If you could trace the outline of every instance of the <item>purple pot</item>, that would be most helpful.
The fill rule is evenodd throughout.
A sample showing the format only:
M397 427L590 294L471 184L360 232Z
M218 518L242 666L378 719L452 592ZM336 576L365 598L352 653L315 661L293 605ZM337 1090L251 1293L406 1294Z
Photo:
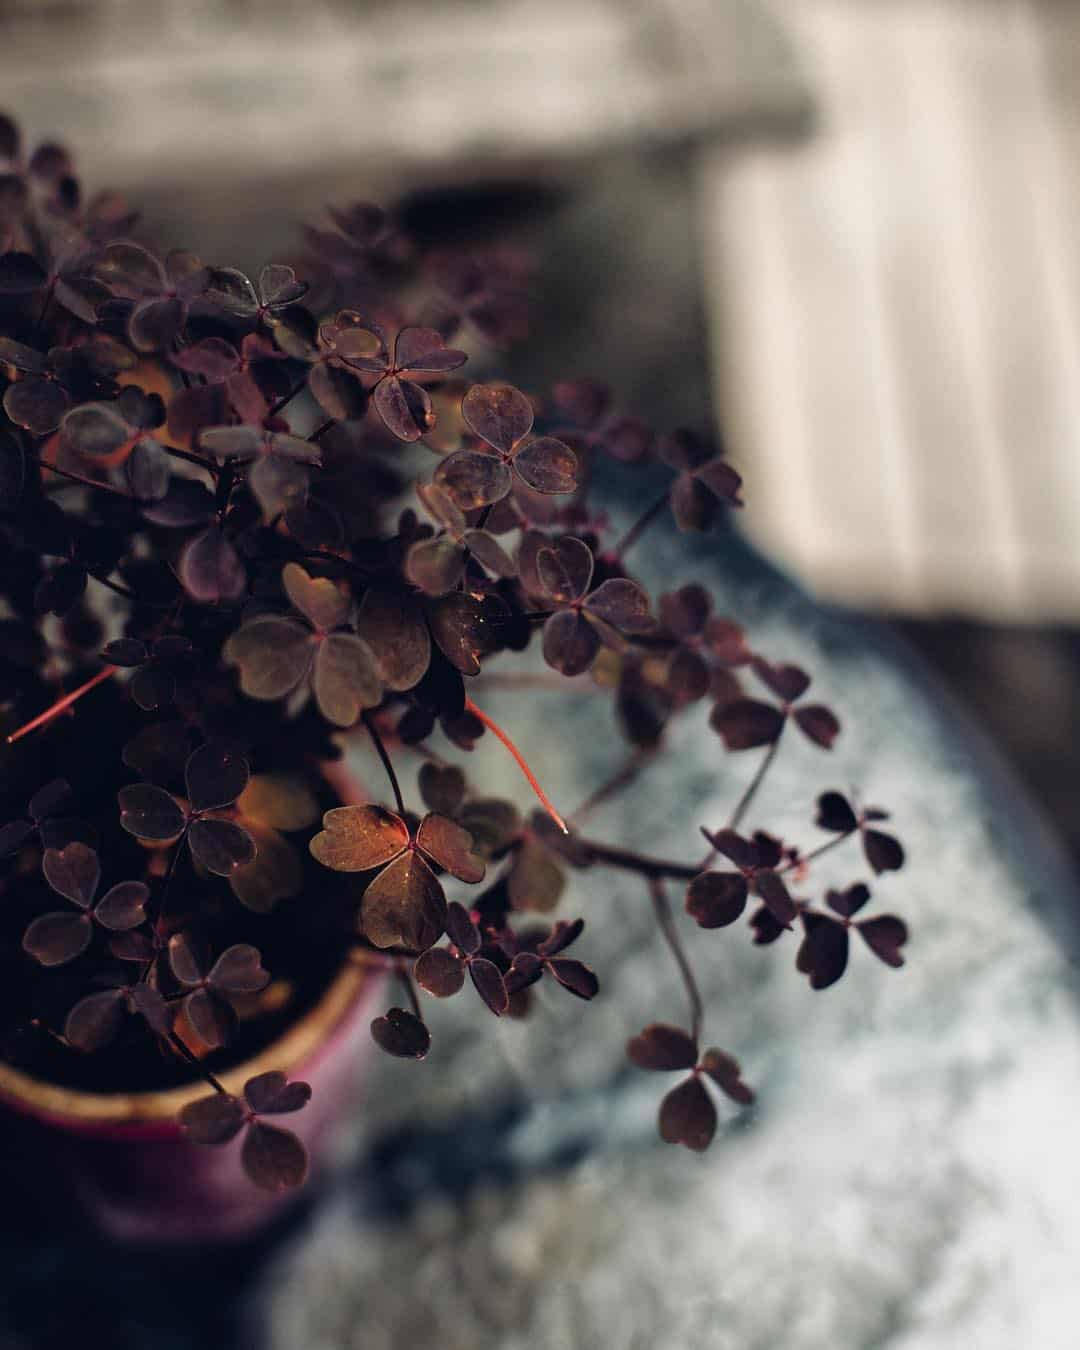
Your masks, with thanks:
M210 1241L243 1237L281 1211L298 1193L271 1193L256 1189L240 1169L240 1138L220 1149L194 1145L183 1136L175 1120L180 1108L208 1091L202 1082L166 1091L128 1094L98 1094L62 1088L0 1064L0 1103L24 1117L37 1161L63 1169L91 1218L110 1236L120 1239L171 1242ZM312 1083L312 1102L287 1123L305 1141L317 1172L329 1134L353 1100L360 1071L372 1044L368 1028L384 977L368 968L349 964L341 970L316 1006L262 1053L221 1076L225 1089L238 1094L249 1077L274 1068Z

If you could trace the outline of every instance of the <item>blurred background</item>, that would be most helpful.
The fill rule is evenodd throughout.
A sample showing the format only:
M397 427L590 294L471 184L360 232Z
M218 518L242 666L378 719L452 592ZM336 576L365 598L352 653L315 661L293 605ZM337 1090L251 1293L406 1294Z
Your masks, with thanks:
M511 236L536 247L535 328L518 373L534 383L581 372L612 381L627 408L659 422L718 426L747 482L746 531L765 552L820 598L888 617L921 649L987 725L1080 856L1080 775L1071 732L1080 725L1080 272L1080 8L1070 0L545 0L395 0L0 0L0 91L31 137L56 136L75 143L87 183L115 186L143 208L147 233L245 267L287 252L322 203L362 197L405 204L412 226L439 240Z

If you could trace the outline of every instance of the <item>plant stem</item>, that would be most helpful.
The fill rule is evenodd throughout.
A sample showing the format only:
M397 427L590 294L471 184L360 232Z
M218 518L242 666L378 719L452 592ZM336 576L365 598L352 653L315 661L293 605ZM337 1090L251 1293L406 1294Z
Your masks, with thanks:
M390 781L396 802L398 813L404 817L406 811L399 783L387 750L369 712L365 711L362 715L362 719Z
M284 395L268 409L266 416L271 417L276 416L294 398L301 393L306 386L307 382L306 374L291 391Z
M555 808L540 785L524 757L506 732L475 704L466 697L465 710L478 718L482 724L490 730L509 752L522 772L541 804L564 835L570 833L564 819Z
M828 840L806 854L802 854L788 863L777 869L778 875L794 870L819 858L857 834L859 830L855 829Z
M629 550L641 537L652 523L662 512L668 501L668 489L649 506L615 546L614 553L617 558L622 559Z
M210 459L179 448L162 444L162 449L171 456L196 465L216 477L220 470L220 466Z
M575 845L587 855L585 866L595 863L633 872L649 879L669 878L688 881L697 876L702 869L695 863L682 863L666 859L653 857L630 850L581 837L575 835Z
M26 735L45 725L106 679L116 673L118 667L107 665L93 677L77 688L56 701L51 706L6 738L7 745L13 744Z
M736 805L729 820L727 828L737 830L763 782L766 775L776 756L780 742L780 736L772 743L760 762L754 776Z
M39 458L38 463L40 467L67 479L85 486L117 496L130 501L134 499L129 494L109 484L99 482L74 472L62 468Z
M423 1014L413 981L409 974L403 967L399 966L396 972L406 992L413 1014L419 1022L424 1022Z
M169 1036L169 1043L177 1050L186 1061L196 1068L199 1072L214 1089L218 1094L229 1095L224 1087L215 1075L204 1066L201 1062L173 1031Z
M691 1016L691 1035L695 1045L699 1044L703 1022L703 1004L699 988L678 934L666 889L658 878L652 878L649 883L649 892L660 930L676 962L689 999Z

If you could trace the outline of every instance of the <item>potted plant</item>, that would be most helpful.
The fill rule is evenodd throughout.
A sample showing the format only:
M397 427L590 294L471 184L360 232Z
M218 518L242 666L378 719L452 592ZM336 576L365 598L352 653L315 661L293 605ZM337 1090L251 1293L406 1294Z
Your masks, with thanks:
M0 117L0 520L5 728L0 1096L72 1170L100 1220L115 1232L169 1237L216 1236L247 1229L300 1184L367 1044L408 1060L427 1056L426 998L474 997L479 1016L527 1017L540 980L588 1003L600 982L579 956L585 920L557 911L580 871L603 866L638 876L687 989L688 1024L633 1028L627 1055L642 1070L673 1075L658 1111L662 1138L699 1151L714 1137L717 1095L739 1105L753 1100L732 1053L709 1046L687 938L745 920L820 990L843 975L852 931L888 966L901 966L906 927L893 915L864 916L865 882L814 896L812 860L850 840L875 874L900 868L904 855L879 810L832 789L819 793L810 844L740 829L784 737L801 736L828 752L841 728L802 670L767 656L692 583L651 599L632 571L648 529L670 510L680 531L705 531L740 500L740 476L715 448L689 431L660 432L612 411L605 389L573 379L544 394L462 377L471 350L521 339L528 277L516 254L426 252L381 211L361 203L332 209L295 260L266 265L256 277L136 240L137 217L113 194L84 198L66 150L47 144L24 157L16 123ZM487 715L473 680L538 647L549 683L607 689L627 764L565 816L547 797L510 733ZM699 717L721 753L756 755L726 822L693 821L678 859L588 834L588 813L661 756L674 717ZM595 466L606 457L630 466L658 460L671 471L664 493L620 538L596 500ZM536 807L496 798L464 770L480 737L495 737L516 761ZM373 746L384 781L358 783L342 758L352 737ZM402 765L418 770L416 797L403 788Z

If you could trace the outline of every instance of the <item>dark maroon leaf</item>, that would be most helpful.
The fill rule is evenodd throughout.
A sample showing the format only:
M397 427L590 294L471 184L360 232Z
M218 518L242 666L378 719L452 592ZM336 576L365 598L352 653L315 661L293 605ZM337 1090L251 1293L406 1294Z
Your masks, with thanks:
M504 454L509 454L517 443L530 432L533 422L533 411L529 400L514 387L506 384L473 385L464 397L462 404L462 416L471 430L484 441Z
M287 1081L285 1074L279 1071L269 1071L247 1080L244 1087L244 1095L251 1110L259 1115L292 1113L303 1108L311 1098L312 1092L309 1083L299 1080Z
M587 593L593 576L594 562L592 551L582 540L571 536L564 536L552 542L550 547L540 549L536 557L536 572L544 593L560 603L568 603L579 600Z
M904 958L900 949L906 943L908 936L907 928L903 921L891 915L885 915L861 921L855 925L863 939L875 954L887 965L898 968L904 964Z
M477 957L468 962L468 969L475 989L491 1012L499 1017L507 1011L509 999L502 974L494 963L482 957Z
M736 921L744 911L748 895L748 884L742 873L709 871L700 874L689 883L686 896L686 909L702 928L711 929L726 926Z
M725 828L715 832L702 831L713 848L741 868L752 868L760 862L757 848L754 843L740 835L734 830Z
M797 969L809 976L812 989L819 990L829 987L841 978L847 966L849 950L849 935L845 926L826 916L806 913L804 919L806 934L797 954Z
M546 961L547 968L559 984L578 997L589 1001L597 994L599 987L598 981L593 971L581 962L576 960L563 958L551 958Z
M782 879L775 871L766 870L757 872L754 878L754 889L780 923L790 925L798 915L798 907L792 899Z
M880 831L867 829L862 832L863 849L868 862L876 874L900 869L904 861L904 852L902 846L895 837Z
M131 438L133 432L113 405L102 403L87 403L67 411L61 422L61 436L66 445L78 452L93 457L104 458L113 454Z
M844 795L835 791L829 791L818 797L816 823L820 828L841 834L851 833L857 826L857 819L853 808Z
M799 667L792 665L773 665L758 657L752 659L752 668L758 676L775 694L786 702L791 703L800 698L810 685L810 677Z
M516 955L504 980L508 992L512 998L540 980L543 974L544 964L534 953L525 952Z
M142 728L124 747L122 754L124 764L145 779L158 783L175 781L181 773L190 753L189 733L185 725L179 721L156 723Z
M109 889L94 908L94 917L106 928L115 932L126 931L142 923L146 917L145 905L149 897L149 889L144 883L136 881L120 882Z
M34 825L29 821L17 820L0 827L0 857L7 857L17 851L22 845L34 832Z
M385 686L392 691L401 691L413 688L427 671L430 660L430 636L420 606L411 595L388 588L372 586L366 591L357 620L357 632L374 652L380 678Z
M418 984L435 997L443 998L452 996L460 991L464 982L464 965L460 958L444 948L433 946L421 954L414 966L413 974Z
M378 948L403 946L416 951L424 950L438 940L444 931L446 906L443 888L424 859L414 852L405 852L386 866L368 886L362 898L361 921L365 936Z
M253 861L256 855L256 845L250 834L242 827L231 821L214 818L193 820L189 829L188 840L193 856L205 868L216 875L228 877L237 869Z
M528 442L515 456L513 463L515 469L527 486L535 492L546 494L560 494L573 492L578 484L578 461L573 451L561 441L551 437L539 437Z
M128 1000L130 1009L143 1018L152 1032L161 1037L169 1036L173 1028L174 1012L156 988L140 983L128 991ZM133 938L134 934L123 935ZM121 940L113 939L114 944Z
M199 985L204 979L208 968L206 955L200 944L196 943L188 932L182 931L173 934L168 940L168 960L173 973L182 984L189 986Z
M448 455L438 466L434 475L434 481L462 511L477 509L502 501L512 488L512 476L507 464L492 455L471 450L460 450Z
M655 1023L648 1026L637 1036L629 1041L626 1048L629 1059L639 1068L652 1071L671 1071L693 1068L697 1061L698 1053L694 1040L682 1029L666 1024Z
M374 405L387 429L400 440L410 442L418 440L434 426L435 416L430 397L423 387L411 381L392 376L380 380L374 391L373 398Z
M466 675L477 675L481 668L481 657L487 653L489 643L487 622L481 605L471 594L456 592L430 602L428 616L431 633L439 648L457 670Z
M778 739L783 729L785 718L780 710L771 705L749 699L739 699L725 705L716 705L710 717L710 725L721 737L726 748L731 751L739 751L772 744Z
M207 988L197 988L185 999L183 1005L184 1012L194 1032L210 1049L219 1049L228 1044L236 1025L236 1015L230 1004Z
M76 958L89 946L92 934L92 924L87 915L68 912L55 912L42 915L32 921L25 931L22 942L23 949L43 966L50 967L62 965Z
M179 1119L186 1136L194 1142L205 1145L222 1145L234 1139L246 1123L247 1113L245 1105L240 1099L230 1094L216 1093L190 1103L181 1110Z
M174 799L160 788L146 783L122 788L118 794L120 809L120 823L127 832L139 838L160 841L169 841L178 837L183 831L186 821L184 814Z
M825 749L831 749L836 737L841 729L839 721L831 711L822 705L811 705L798 708L793 712L794 720L804 734L816 744Z
M482 881L485 871L484 862L473 852L473 840L469 831L443 816L430 812L421 822L417 836L417 845L430 859L462 881L474 884Z
M3 397L3 407L12 422L28 430L35 436L45 436L57 427L70 406L70 398L62 386L49 379L27 376L8 387Z
M304 1182L308 1169L308 1157L306 1149L294 1132L256 1120L249 1126L243 1143L241 1156L244 1169L250 1180L261 1189L276 1192L296 1187Z
M222 529L216 526L211 526L190 540L181 552L178 575L185 589L195 600L204 603L216 603L240 598L246 589L247 579L243 564L234 546Z
M139 665L147 659L149 653L144 643L136 639L128 638L120 638L106 644L102 651L102 658L109 663L122 667L134 667Z
M236 800L248 784L250 772L247 760L235 748L226 743L211 741L192 752L185 769L187 792L193 811L203 811L228 806Z
M270 975L261 965L261 953L249 944L241 943L228 947L215 961L206 978L209 985L223 993L237 994L258 992L269 983Z
M466 788L465 777L459 767L452 765L437 765L430 761L425 761L418 773L418 785L422 798L429 809L445 816L454 816L464 799Z
M42 865L45 877L52 889L83 909L89 908L96 893L100 878L100 862L96 852L81 842L73 842L60 849L48 848L44 853Z
M718 1049L710 1048L702 1057L700 1067L730 1099L741 1105L751 1105L755 1098L752 1089L742 1081L740 1066L733 1057Z
M712 1141L717 1125L716 1109L707 1091L697 1076L692 1076L670 1091L662 1101L659 1114L659 1133L665 1142L684 1145L694 1151L704 1151Z
M583 919L579 918L572 921L557 921L548 936L537 948L538 955L543 958L552 957L564 951L576 941L584 930L585 925Z
M430 1047L430 1034L425 1024L411 1013L399 1008L392 1008L385 1015L374 1020L371 1025L371 1033L377 1044L388 1053L401 1058L424 1059Z
M468 956L476 955L481 946L481 935L465 908L456 901L448 906L446 920L446 932L451 941L464 954Z
M65 1020L64 1035L74 1048L89 1053L107 1046L115 1037L123 1020L125 1007L125 991L121 989L110 989L88 995L75 1004Z
M600 641L595 630L581 614L570 610L564 610L551 615L544 625L542 649L544 658L548 665L566 676L571 677L581 674L591 666L600 647Z
M841 891L831 889L826 892L825 900L827 905L836 913L844 917L851 917L864 907L870 897L870 891L864 883L857 883Z
M750 925L754 935L754 941L756 945L767 945L779 939L785 932L789 931L786 925L780 923L765 904L761 904L750 917Z

